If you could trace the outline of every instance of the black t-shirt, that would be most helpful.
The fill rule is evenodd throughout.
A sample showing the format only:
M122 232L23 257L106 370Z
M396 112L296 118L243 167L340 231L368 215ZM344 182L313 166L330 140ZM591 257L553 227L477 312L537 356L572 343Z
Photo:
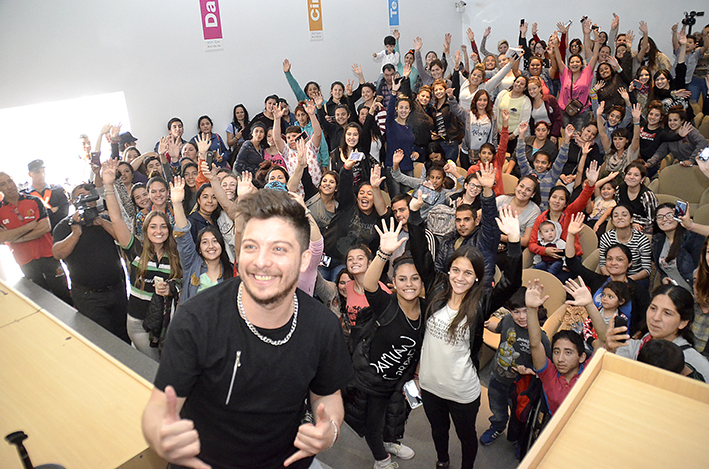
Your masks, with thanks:
M650 130L646 125L641 126L640 139L640 157L645 161L650 159L664 142L677 141L681 139L679 135L666 128L659 127L654 130Z
M391 323L379 327L372 339L369 357L371 366L382 379L393 384L397 383L411 366L416 366L418 360L423 338L423 330L420 317L414 321L408 319L402 309L398 308L397 314ZM374 293L365 293L375 315L379 315L389 307L392 296L380 289Z
M31 184L27 189L23 190L23 194L35 196L40 199L45 203L45 207L50 220L51 228L54 229L60 221L68 215L69 207L69 201L66 192L62 186L56 185L47 185L43 191L37 191ZM56 211L50 210L56 207Z
M240 279L234 278L215 286L180 304L169 327L154 386L162 390L168 385L175 387L178 396L187 398L181 412L182 418L191 419L200 435L201 451L199 458L214 468L247 469L281 469L285 460L298 450L293 445L304 411L304 403L309 391L322 396L329 395L344 387L352 378L352 365L337 318L324 306L298 289L299 309L296 328L289 341L280 346L273 346L262 341L251 332L238 312L237 295ZM285 326L274 330L258 329L261 334L275 340L284 339L292 325L292 319ZM311 457L288 466L298 469L310 467Z
M74 249L64 260L68 267L72 283L79 285L91 290L100 289L120 284L124 281L124 273L121 263L118 248L111 236L101 226L82 226L82 233ZM66 217L58 223L53 232L54 242L62 241L71 234L70 217Z

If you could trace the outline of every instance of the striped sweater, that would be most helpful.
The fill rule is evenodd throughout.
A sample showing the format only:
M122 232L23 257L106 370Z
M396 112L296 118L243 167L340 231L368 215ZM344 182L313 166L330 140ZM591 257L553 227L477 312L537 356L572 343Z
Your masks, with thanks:
M516 154L517 164L519 165L521 176L526 176L533 173L539 179L541 200L540 209L543 211L548 209L548 200L550 191L557 183L568 158L569 152L569 144L564 142L551 168L547 171L538 175L529 164L526 155L526 145L524 139L520 138L517 142Z
M652 263L651 252L651 243L647 236L640 232L633 229L631 239L626 243L621 243L618 241L616 229L613 229L601 235L599 240L600 266L605 266L607 250L611 246L618 243L626 245L630 250L632 254L632 264L628 270L628 275L634 275L644 270L651 274Z

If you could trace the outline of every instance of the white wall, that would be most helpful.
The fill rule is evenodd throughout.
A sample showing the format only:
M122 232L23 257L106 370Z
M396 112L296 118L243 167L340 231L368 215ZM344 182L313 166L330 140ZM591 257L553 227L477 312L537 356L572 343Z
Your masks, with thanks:
M281 62L286 57L292 61L294 75L302 84L314 78L328 91L331 81L355 78L350 69L353 62L361 63L368 79L374 79L379 71L370 54L381 49L383 36L388 34L387 0L323 0L324 41L310 43L307 28L307 0L222 1L220 5L224 36L222 51L204 51L198 0L159 1L125 0L118 2L74 0L4 0L0 4L0 109L118 91L124 91L133 132L140 140L140 147L147 151L164 132L166 121L175 114L185 120L187 136L196 134L196 117L209 113L223 137L234 104L244 102L252 115L261 111L264 96L275 93L295 102L283 76ZM453 51L460 45L466 28L471 24L480 40L486 25L492 25L491 49L502 36L515 43L520 17L539 22L541 36L548 37L558 21L574 20L572 36L580 35L579 17L590 13L589 2L470 0L464 14L456 13L453 0L400 0L402 51L411 47L415 35L423 36L425 50L441 50L445 31L453 32ZM670 6L660 0L618 3L608 0L593 1L593 9L602 13L591 15L607 31L613 10L621 16L621 29L637 29L637 20L645 17L660 48L668 51L670 23L681 20L683 10L700 9L702 1L676 1ZM13 135L11 128L0 129L3 142ZM47 122L22 122L17 124L39 128ZM39 131L33 143L47 144ZM93 137L98 128L84 130Z

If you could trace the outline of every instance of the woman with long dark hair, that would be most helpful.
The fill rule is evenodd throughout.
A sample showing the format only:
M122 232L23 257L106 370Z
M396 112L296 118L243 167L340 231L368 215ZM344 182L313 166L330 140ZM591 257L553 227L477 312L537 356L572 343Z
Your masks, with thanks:
M199 230L196 241L191 237L192 225L182 208L181 200L184 196L185 183L183 179L176 176L171 184L171 198L175 205L175 233L178 251L183 273L182 277L183 289L181 296L181 301L185 301L201 291L232 277L233 271L233 266L229 260L224 240L217 226L208 226Z
M230 164L232 166L241 146L250 136L250 124L248 111L243 104L238 104L233 108L232 121L226 129L227 139L226 143L231 149Z
M208 150L214 151L214 164L220 167L226 167L228 163L229 151L224 141L218 134L213 132L213 121L209 116L203 115L198 120L199 133L189 141L193 143L198 143L199 136L202 140L206 140L209 144Z
M166 297L177 297L177 291L181 282L182 274L176 242L173 236L171 222L166 213L152 210L145 218L143 227L145 234L142 241L133 235L121 216L120 209L115 193L114 183L116 176L117 160L110 160L103 164L102 176L106 192L106 202L113 224L114 236L127 256L131 286L128 307L127 330L132 342L138 350L156 360L159 358L157 348L150 345L153 340L143 327L143 321L146 319L152 298L155 294Z
M430 423L438 460L437 467L449 467L449 431L451 417L461 442L463 469L473 468L478 446L475 424L480 402L479 355L485 321L521 286L522 273L519 222L508 207L502 208L497 223L500 231L507 236L509 247L503 276L493 289L485 288L482 281L484 274L484 259L482 253L474 246L462 246L453 253L446 273L436 271L426 244L422 221L418 212L423 203L421 194L411 202L411 213L408 224L410 245L416 268L423 279L428 303L424 318L426 331L424 337L419 368L420 387L426 415Z
M346 407L346 418L350 425L361 430L376 461L374 468L397 468L391 461L390 453L402 459L412 459L415 451L401 444L397 441L403 433L406 411L403 392L404 385L414 377L418 362L424 332L422 314L427 303L420 296L423 284L412 257L406 254L393 260L395 294L388 293L381 287L379 279L387 262L407 239L399 237L402 223L395 230L393 218L390 227L383 221L383 231L376 227L380 237L380 246L364 275L364 289L369 308L365 310L357 318L358 327L350 338L355 372L352 394ZM396 412L397 428L391 428L386 421L388 410Z

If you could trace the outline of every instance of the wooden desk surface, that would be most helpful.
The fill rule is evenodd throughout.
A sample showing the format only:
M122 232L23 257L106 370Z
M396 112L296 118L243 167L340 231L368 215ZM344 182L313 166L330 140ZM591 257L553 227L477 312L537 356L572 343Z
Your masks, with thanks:
M117 468L133 460L129 467L166 467L153 465L156 458L147 448L140 429L141 414L151 392L152 385L62 324L49 314L12 290L0 300L0 384L0 437L20 429L29 435L25 445L34 464L55 463L64 465L68 469L81 469ZM22 467L15 448L2 440L0 444L0 467L10 469ZM135 458L143 456L137 465Z
M575 469L596 468L674 467L693 468L706 467L706 443L709 439L709 385L602 351L597 353L588 368L535 443L519 467L548 468L571 467Z

